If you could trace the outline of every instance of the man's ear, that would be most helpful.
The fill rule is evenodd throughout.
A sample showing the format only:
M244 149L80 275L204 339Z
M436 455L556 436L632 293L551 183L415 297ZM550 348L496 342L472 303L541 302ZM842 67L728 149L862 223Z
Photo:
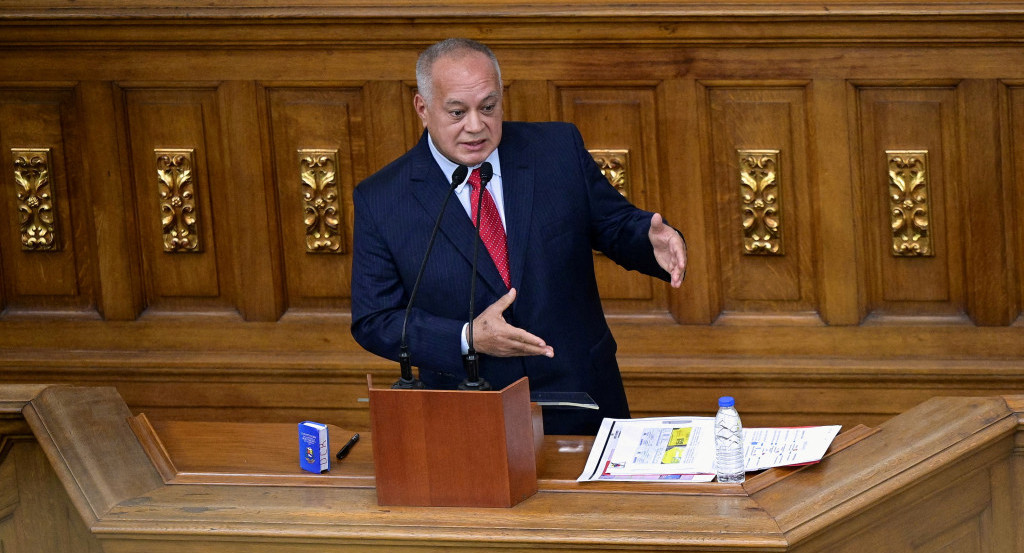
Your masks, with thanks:
M414 108L417 114L420 118L423 124L424 128L426 128L427 124L426 114L427 106L425 98L418 93L416 93L413 98L413 102Z

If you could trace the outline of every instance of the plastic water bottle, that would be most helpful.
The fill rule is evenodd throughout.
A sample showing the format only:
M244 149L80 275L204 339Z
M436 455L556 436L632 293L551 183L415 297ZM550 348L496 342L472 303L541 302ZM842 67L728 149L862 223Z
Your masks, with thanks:
M719 397L719 408L715 418L715 446L716 450L715 461L716 473L718 482L727 483L741 483L745 481L744 458L744 447L742 426L739 414L735 408L735 399L730 396Z

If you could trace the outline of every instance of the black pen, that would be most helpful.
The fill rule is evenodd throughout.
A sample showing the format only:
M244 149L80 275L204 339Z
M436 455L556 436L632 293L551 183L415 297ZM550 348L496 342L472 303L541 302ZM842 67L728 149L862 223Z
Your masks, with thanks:
M350 439L339 451L336 456L337 459L340 460L346 457L354 445L359 441L360 435L356 432Z

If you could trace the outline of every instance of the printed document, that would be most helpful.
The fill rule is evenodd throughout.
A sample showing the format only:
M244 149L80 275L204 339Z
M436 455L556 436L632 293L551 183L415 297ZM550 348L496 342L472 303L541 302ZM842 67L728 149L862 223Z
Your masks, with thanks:
M604 419L583 472L577 481L667 481L708 482L714 479L714 417L661 417L637 419ZM744 428L745 471L751 472L779 466L809 464L819 461L839 431L841 426L820 426L785 428Z

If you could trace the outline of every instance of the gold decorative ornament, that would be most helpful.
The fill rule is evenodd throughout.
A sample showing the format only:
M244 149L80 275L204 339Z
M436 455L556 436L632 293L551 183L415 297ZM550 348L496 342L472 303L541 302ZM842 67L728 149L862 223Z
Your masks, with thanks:
M300 161L299 166L302 184L303 220L305 227L306 253L344 253L339 192L336 177L338 150L321 150L303 149L298 151Z
M623 196L628 198L630 190L629 159L629 149L615 149L601 150L597 150L588 150L606 178Z
M892 237L892 255L899 257L933 257L929 230L928 185L928 150L887 150L889 190L889 206Z
M157 149L155 151L164 251L175 253L201 252L198 228L197 200L193 174L194 160L194 151L190 149Z
M782 239L779 170L780 150L737 150L739 165L740 181L741 217L743 236L743 254L748 255L780 255L784 254Z
M60 249L56 226L56 211L55 200L50 181L49 161L51 149L34 149L12 148L12 152L18 212L20 221L20 234L23 251L56 251Z

